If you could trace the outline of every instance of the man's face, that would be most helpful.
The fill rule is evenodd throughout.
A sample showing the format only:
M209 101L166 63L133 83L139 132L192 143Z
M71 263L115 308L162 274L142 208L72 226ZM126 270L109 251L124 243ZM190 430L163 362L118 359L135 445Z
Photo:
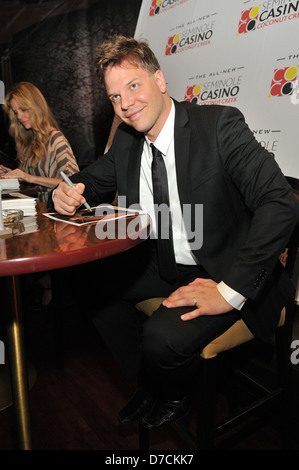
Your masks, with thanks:
M108 96L112 103L116 114L126 123L138 131L144 133L150 140L154 141L161 130L167 118L170 109L169 105L170 101L166 91L166 87L163 73L159 70L152 74L142 68L132 64L125 59L121 64L108 67L105 73L105 84Z

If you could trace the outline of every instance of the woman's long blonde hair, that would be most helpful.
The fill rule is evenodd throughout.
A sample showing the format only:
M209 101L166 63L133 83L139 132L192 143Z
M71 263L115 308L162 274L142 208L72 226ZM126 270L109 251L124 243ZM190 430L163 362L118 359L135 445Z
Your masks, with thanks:
M9 118L10 122L9 132L15 141L17 151L17 155L22 167L22 164L32 157L31 166L35 167L38 162L46 155L51 129L54 128L58 129L58 126L44 97L37 87L28 82L21 82L14 87L6 96L3 108ZM22 110L29 110L31 129L27 129L20 123L11 106L11 99L15 99Z

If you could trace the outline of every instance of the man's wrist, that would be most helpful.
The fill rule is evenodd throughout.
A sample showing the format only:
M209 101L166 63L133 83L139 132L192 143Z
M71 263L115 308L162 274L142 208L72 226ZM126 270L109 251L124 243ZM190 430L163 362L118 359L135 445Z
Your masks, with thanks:
M220 293L229 304L233 307L238 310L241 310L243 306L247 299L244 296L228 286L222 281L221 282L217 284L217 288Z

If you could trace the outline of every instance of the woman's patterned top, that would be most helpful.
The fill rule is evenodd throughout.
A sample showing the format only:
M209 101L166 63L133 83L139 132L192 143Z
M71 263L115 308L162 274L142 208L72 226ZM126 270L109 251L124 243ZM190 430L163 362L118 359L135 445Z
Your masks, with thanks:
M22 170L32 175L43 177L56 178L60 178L60 171L63 171L68 177L80 170L70 145L64 135L60 131L54 130L51 133L46 157L41 159L35 167L31 167L31 157L22 165ZM49 194L53 189L38 185L38 200L41 202L47 202Z

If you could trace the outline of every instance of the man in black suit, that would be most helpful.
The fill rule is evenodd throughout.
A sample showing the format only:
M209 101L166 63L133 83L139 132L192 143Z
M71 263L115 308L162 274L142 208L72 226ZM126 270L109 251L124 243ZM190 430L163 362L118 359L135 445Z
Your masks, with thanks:
M98 68L104 79L106 90L116 113L122 120L107 155L70 178L76 185L76 191L62 182L56 190L53 199L56 211L72 215L85 200L103 200L106 193L117 190L120 198L125 198L127 207L137 203L152 216L153 234L157 233L155 219L151 170L152 158L151 143L162 153L167 173L175 260L174 279L167 279L159 268L158 240L152 238L126 254L106 261L105 278L114 261L117 267L113 274L113 289L105 302L106 287L101 291L95 323L126 374L139 374L141 386L118 416L123 423L142 418L148 428L158 427L183 415L187 411L190 387L201 349L212 339L242 317L254 335L266 341L271 340L283 305L293 294L293 288L278 259L287 244L297 217L297 207L291 190L273 157L255 139L237 108L217 106L198 106L185 102L179 103L169 97L164 77L156 58L146 43L129 38L117 37L101 46L98 58ZM161 296L167 299L145 322L133 305L139 300Z

